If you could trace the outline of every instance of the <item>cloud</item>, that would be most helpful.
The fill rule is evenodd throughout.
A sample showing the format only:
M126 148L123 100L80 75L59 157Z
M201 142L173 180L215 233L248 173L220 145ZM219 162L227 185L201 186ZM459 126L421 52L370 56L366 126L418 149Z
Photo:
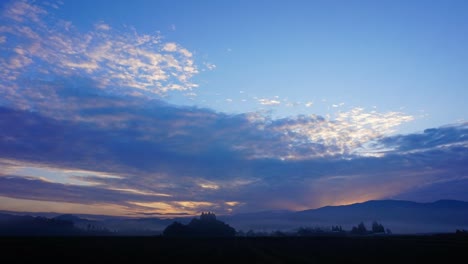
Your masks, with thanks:
M41 16L49 14L48 12L40 7L32 4L26 1L17 1L4 11L3 15L8 18L18 22L23 22L27 20L30 20L37 23L41 22Z
M207 68L205 69L212 70L216 69L217 66L215 64L207 62L206 63L205 61L204 66Z
M282 104L280 103L282 102L277 99L274 99L260 98L262 99L258 99L258 102L262 105L273 106Z
M304 159L338 155L354 155L366 143L392 132L395 127L404 122L411 120L410 116L394 112L386 113L368 112L359 108L346 112L341 112L332 120L317 116L301 116L278 119L259 114L247 114L233 115L219 114L210 110L193 108L179 108L159 102L137 97L122 99L95 93L93 88L81 89L67 88L68 83L61 87L62 83L52 89L47 85L39 87L24 88L22 99L27 99L29 104L34 106L35 111L41 111L41 116L29 115L28 119L36 117L42 121L42 127L28 127L28 129L44 130L51 126L64 126L58 131L66 129L70 121L81 122L103 130L77 128L76 133L87 135L107 133L106 129L118 129L120 138L128 137L127 141L133 141L136 136L138 145L142 140L157 144L162 144L166 148L170 146L175 151L190 153L206 149L217 149L251 158ZM34 96L42 88L50 91L47 102ZM5 120L9 121L12 116L25 114L4 109ZM210 141L203 136L210 134ZM94 136L87 136L91 142ZM42 120L45 116L53 119ZM65 120L59 124L55 120ZM22 126L20 121L16 126ZM10 136L15 137L14 132Z
M337 104L332 104L333 109L334 108L337 108L343 106L344 106L345 103L341 103Z
M14 160L0 159L0 163L2 167L2 173L31 178L35 178L47 181L51 181L59 183L68 183L78 185L94 185L91 179L104 178L112 178L116 179L123 178L115 174L111 174L103 172L84 170L55 168L43 164L39 164L24 162L18 162Z
M111 91L120 87L155 94L164 94L170 91L185 91L198 87L190 79L198 73L197 67L192 57L192 53L174 42L164 43L159 35L140 34L133 29L127 27L122 31L114 29L109 25L101 22L97 23L93 31L81 32L70 22L55 18L53 14L47 11L48 6L42 5L27 1L15 1L6 5L5 10L0 18L3 24L0 28L3 42L1 49L5 55L0 58L0 75L3 80L0 84L5 97L9 97L21 90L17 80L30 78L43 79L57 78L57 76L81 76L93 80L99 88Z
M0 202L2 210L22 212L58 212L72 214L84 214L107 215L121 216L124 215L134 215L134 211L126 207L113 204L87 204L77 203L57 202L37 200L21 199L5 197L0 196Z
M314 115L308 116L298 116L295 118L287 118L275 120L268 125L270 129L282 133L282 138L289 143L287 149L303 149L300 151L292 151L282 158L301 159L309 157L359 154L359 150L365 144L372 141L394 132L394 128L401 124L412 120L412 117L398 112L379 113L374 111L367 112L362 108L354 108L347 112L339 112L333 120Z
M222 213L276 209L305 209L334 204L340 204L392 197L415 197L420 200L430 197L430 191L440 188L453 191L451 198L466 197L454 184L465 184L468 160L467 123L430 129L418 134L392 135L400 124L413 120L412 116L399 112L380 112L358 108L335 112L334 116L300 115L276 119L262 112L228 114L202 108L174 106L146 95L181 91L185 94L195 96L191 89L197 86L190 81L198 72L192 53L175 42L163 42L161 36L140 34L130 28L120 31L100 21L91 32L79 32L71 22L55 18L44 5L23 1L9 3L2 16L0 29L3 55L0 60L0 201L8 201L0 209L14 204L56 208L76 208L82 212L87 204L94 212L116 210L122 214L186 215L208 210ZM262 105L273 106L288 102L277 97L255 99Z
M435 200L451 199L455 200L459 200L468 201L468 195L466 191L468 187L468 179L465 177L461 177L457 179L450 179L447 181L443 181L435 183L424 184L416 187L410 192L403 193L398 195L394 196L395 199L408 200L414 200L418 201L431 202Z
M2 60L2 106L0 110L0 156L3 160L0 195L10 198L49 202L117 206L124 213L141 212L163 214L175 213L184 214L206 209L221 212L273 209L301 209L369 197L377 198L401 192L403 185L413 186L421 181L409 181L400 177L401 171L392 170L387 164L391 159L398 164L405 164L402 160L385 156L377 162L372 158L363 157L363 148L384 139L398 125L413 120L411 116L396 112L381 113L358 108L338 113L332 119L311 115L274 119L260 112L231 115L194 107L178 107L140 95L148 92L161 94L176 90L187 91L196 86L189 81L198 71L190 52L174 42L163 43L159 36L143 35L131 30L119 32L103 23L97 24L94 31L81 33L69 22L52 18L44 20L45 8L22 2L10 6L11 14L3 18L7 23L0 29L5 37L7 54ZM333 184L333 193L340 193L339 200L324 191L334 180L325 180L337 175L346 179L346 184ZM279 97L257 99L261 105L281 105ZM385 180L403 183L385 191ZM377 180L372 179L380 169L389 170ZM371 195L361 195L368 188L375 188ZM10 38L22 40L10 43ZM407 169L421 169L417 166Z
M106 24L102 22L98 23L95 26L96 29L98 30L102 30L106 31L111 30L111 29L110 25Z
M36 111L0 108L0 141L3 181L0 196L23 199L68 203L100 203L126 207L126 212L177 213L191 213L207 209L224 213L270 209L304 209L327 205L382 198L409 193L422 184L431 185L439 184L440 180L455 181L466 171L466 147L463 143L465 130L462 125L437 129L422 135L388 136L398 124L411 120L410 116L395 112L381 113L358 108L339 113L332 119L312 115L273 119L267 115L256 113L231 115L194 107L177 107L160 101L137 97L119 97L95 93L95 88L75 88L62 81L40 86L45 89L54 85L56 101L50 100L45 104L34 102ZM379 152L382 145L395 150L381 153L380 158L362 156L365 147ZM439 137L437 148L418 147L421 141L412 139L422 136L428 143ZM236 206L228 206L231 201L239 202ZM190 208L185 203L200 206ZM90 193L84 198L76 195Z
M396 152L405 153L418 152L446 148L454 146L464 147L468 146L468 123L463 123L456 125L452 125L438 128L426 129L423 133L408 135L398 135L382 139L377 143L383 148Z
M166 51L171 52L175 52L177 49L177 44L175 43L167 43L163 46L163 50Z

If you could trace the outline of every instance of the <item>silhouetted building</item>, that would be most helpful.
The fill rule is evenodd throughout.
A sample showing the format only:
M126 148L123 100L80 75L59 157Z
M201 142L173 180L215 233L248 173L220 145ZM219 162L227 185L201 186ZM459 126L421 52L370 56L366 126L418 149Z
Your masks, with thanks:
M200 216L200 220L203 221L215 221L216 219L216 217L214 213L210 212L202 212Z

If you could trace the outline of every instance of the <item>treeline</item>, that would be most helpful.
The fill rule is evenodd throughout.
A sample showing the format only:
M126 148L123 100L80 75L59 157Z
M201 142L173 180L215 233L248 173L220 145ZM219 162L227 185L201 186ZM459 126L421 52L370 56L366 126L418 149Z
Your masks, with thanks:
M177 221L168 226L163 232L163 235L167 237L234 237L236 234L236 230L232 227L225 223L216 219L215 213L207 212L208 213L203 212L199 219L195 218L191 220L189 224L185 225L178 222Z
M301 237L314 236L334 236L357 235L377 235L392 234L391 230L387 228L387 229L381 224L376 221L372 223L371 229L367 229L364 223L362 222L355 226L350 230L344 230L340 225L328 227L301 227L296 230L292 231L282 231L278 230L269 232L249 230L250 231L245 232L241 230L236 233L236 236L245 237L262 237L269 236L276 237L297 236Z
M88 230L84 230L76 227L73 221L56 218L48 218L40 216L35 217L33 216L23 216L0 214L0 236L92 236L97 236L112 235L107 229L94 227L95 226L88 226Z
M349 230L344 229L339 225L328 227L301 227L295 230L289 231L283 231L279 230L268 232L256 231L250 230L246 232L237 230L227 224L217 219L213 213L210 212L201 214L200 218L193 218L187 225L177 222L173 222L161 233L151 235L162 235L166 237L265 237L297 237L320 236L353 236L372 235L391 234L391 231L375 220L368 230L363 221ZM74 222L74 218L69 216L61 216L53 218L10 215L0 214L0 236L46 236L50 235L55 236L110 236L127 235L126 233L111 231L95 222L86 222L86 224L80 224L78 228ZM147 235L152 231L144 230L136 230L128 234L135 235ZM466 230L458 230L457 233L466 234Z
M294 231L287 232L278 230L271 232L261 232L250 230L246 232L236 230L227 224L217 219L214 213L208 212L207 213L203 212L200 216L200 218L193 218L189 224L185 225L178 222L174 222L163 231L163 236L170 237L231 237L235 236L242 237L252 237L273 236L277 237L288 236L299 236L303 237L312 236L333 236L356 235L385 234L392 234L389 229L385 230L384 226L376 221L373 222L370 230L368 230L363 221L349 231L344 230L341 225L333 226L329 228L324 228L316 227L312 228L308 227L301 227Z
M7 219L1 219L0 224L0 235L11 235L15 236L18 235L22 236L27 235L75 235L79 233L79 230L77 230L72 222L54 219L43 217L21 216L12 216Z
M379 222L374 221L372 224L372 226L371 230L368 230L362 221L357 227L355 225L352 229L350 233L353 234L359 235L374 234L391 234L391 230L387 228L386 230L383 225L378 223Z

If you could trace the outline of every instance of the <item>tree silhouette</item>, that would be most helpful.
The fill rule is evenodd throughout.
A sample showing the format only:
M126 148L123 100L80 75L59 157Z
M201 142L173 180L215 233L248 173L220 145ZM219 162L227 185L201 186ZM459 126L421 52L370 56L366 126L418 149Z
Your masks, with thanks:
M188 236L190 233L190 231L188 227L176 221L175 221L164 230L163 233L164 236L177 237L181 237Z
M351 233L356 234L363 235L368 233L367 229L362 221L358 226L359 227L354 227L352 228Z
M332 232L343 232L343 230L341 226L332 226Z
M378 223L377 221L374 221L372 225L372 233L385 233L385 229L383 225Z
M174 222L165 229L163 233L164 236L175 237L232 237L236 235L236 230L227 224L221 221L217 220L215 214L211 213L201 213L200 219L194 218L188 225L184 225L178 222Z

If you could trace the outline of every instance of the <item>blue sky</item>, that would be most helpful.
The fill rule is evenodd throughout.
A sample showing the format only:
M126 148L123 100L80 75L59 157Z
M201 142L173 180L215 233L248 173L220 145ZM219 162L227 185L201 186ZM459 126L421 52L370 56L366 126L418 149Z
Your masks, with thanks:
M376 106L380 111L402 111L415 117L412 124L406 124L404 132L412 132L464 120L467 114L463 109L464 100L468 95L466 71L468 65L466 5L466 1L378 1L251 1L136 1L130 5L127 1L71 1L63 6L57 15L71 22L83 31L92 29L98 20L120 30L125 26L133 27L142 34L161 33L165 40L178 43L192 51L201 67L205 63L216 66L215 70L195 75L193 80L203 87L192 91L199 96L190 99L178 93L169 95L168 101L178 104L197 105L212 108L218 111L240 113L262 109L273 110L276 117L303 114L316 114L325 115L356 107L371 109ZM260 98L275 100L276 95L280 104L273 107L265 107L257 103ZM342 109L333 109L333 105L343 104ZM306 103L313 103L313 107L305 107Z
M464 1L187 1L5 1L0 4L0 85L1 143L0 198L4 210L70 211L124 215L153 214L194 214L202 210L229 213L275 209L297 210L376 199L399 198L422 201L441 199L467 199L467 146L468 50L468 4Z

